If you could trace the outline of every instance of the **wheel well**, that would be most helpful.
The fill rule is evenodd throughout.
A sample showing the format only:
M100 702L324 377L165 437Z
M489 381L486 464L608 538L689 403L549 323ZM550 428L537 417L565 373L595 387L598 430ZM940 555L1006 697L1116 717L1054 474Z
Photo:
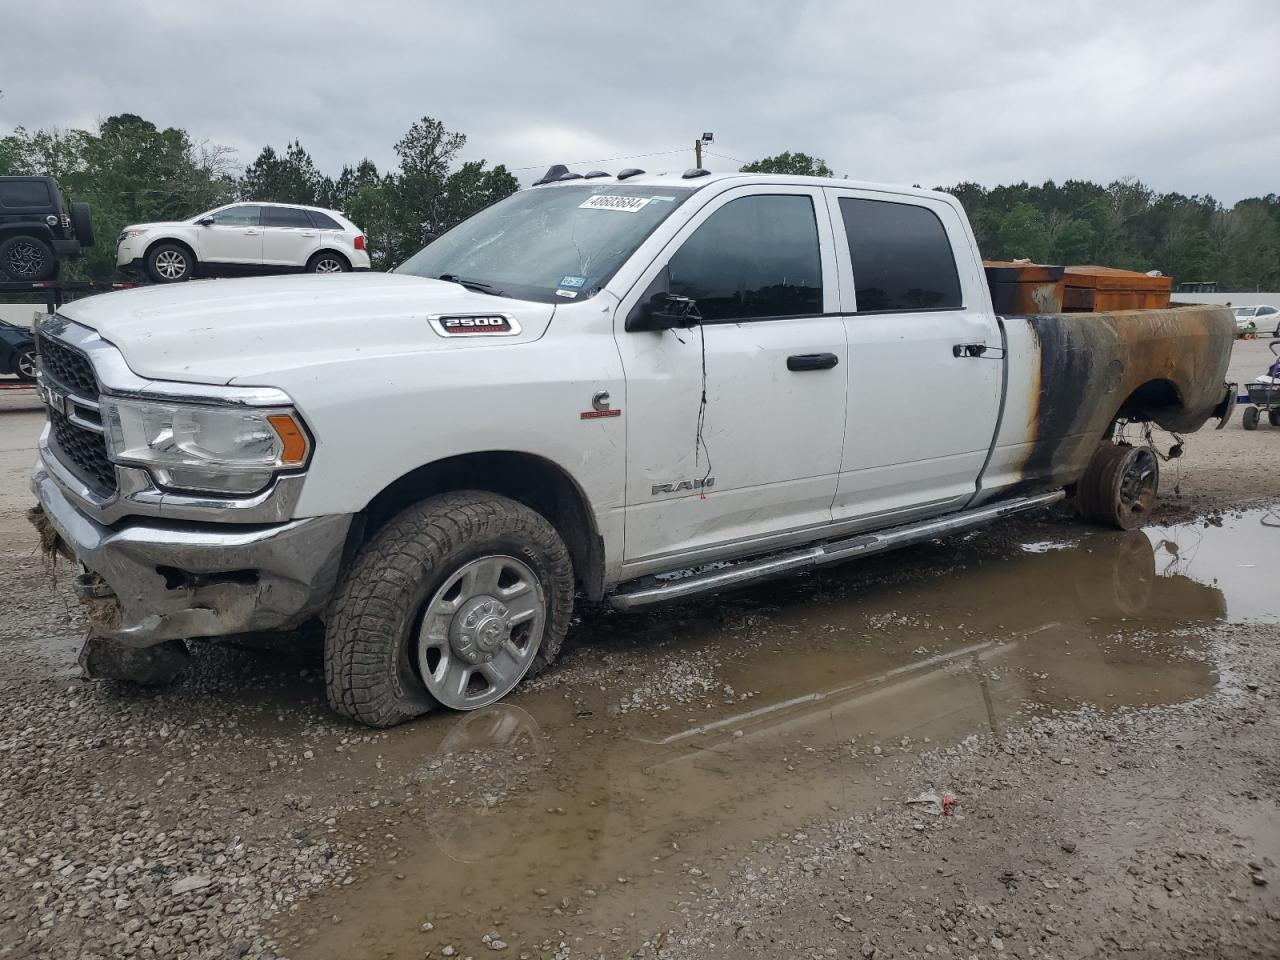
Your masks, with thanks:
M311 255L308 259L307 263L309 265L320 256L326 254L331 254L341 258L350 267L351 261L345 254L338 250L330 248L322 248Z
M565 542L572 558L578 586L594 601L603 595L603 546L585 496L571 477L555 463L535 455L508 451L493 451L456 456L422 466L404 475L382 490L365 508L362 540L368 538L402 509L429 497L456 490L483 490L506 496L535 510L550 521Z
M1159 420L1163 412L1183 408L1183 400L1175 384L1166 379L1155 379L1146 382L1133 391L1120 407L1115 418L1136 421Z

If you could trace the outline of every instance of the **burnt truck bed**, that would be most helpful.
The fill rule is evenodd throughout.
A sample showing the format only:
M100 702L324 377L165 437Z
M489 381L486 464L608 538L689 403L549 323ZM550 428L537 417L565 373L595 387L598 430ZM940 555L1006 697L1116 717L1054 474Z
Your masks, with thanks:
M1217 305L1172 305L1168 308L1097 313L1037 314L1001 317L1007 368L1005 406L988 475L997 478L1016 472L1021 476L1004 494L1068 487L1078 481L1099 443L1110 434L1117 419L1153 423L1167 432L1193 433L1213 417L1228 414L1233 394L1224 383L1236 330L1231 310Z

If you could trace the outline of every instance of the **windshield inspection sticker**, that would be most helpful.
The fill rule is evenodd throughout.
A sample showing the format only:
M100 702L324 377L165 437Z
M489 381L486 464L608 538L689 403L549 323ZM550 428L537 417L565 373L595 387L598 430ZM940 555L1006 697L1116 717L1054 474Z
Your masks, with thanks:
M558 286L566 288L582 288L585 284L587 279L585 276L565 275L560 280Z
M555 292L557 296L568 298L575 298L579 295L577 291L571 290L557 289Z
M649 203L650 197L639 197L597 194L578 206L584 209L591 209L610 210L619 212L636 213Z

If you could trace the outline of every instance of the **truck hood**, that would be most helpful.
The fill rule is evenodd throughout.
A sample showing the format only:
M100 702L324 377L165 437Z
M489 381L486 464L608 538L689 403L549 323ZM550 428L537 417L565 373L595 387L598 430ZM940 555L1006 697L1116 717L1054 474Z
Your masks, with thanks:
M59 314L94 330L121 350L130 368L140 377L202 383L255 383L255 378L270 372L359 357L463 349L492 349L535 340L544 334L556 306L475 293L455 283L397 274L348 273L344 274L283 276L234 280L207 280L155 286L84 298L62 307ZM520 332L514 335L448 336L438 332L427 319L434 314L489 314L503 313L516 319Z

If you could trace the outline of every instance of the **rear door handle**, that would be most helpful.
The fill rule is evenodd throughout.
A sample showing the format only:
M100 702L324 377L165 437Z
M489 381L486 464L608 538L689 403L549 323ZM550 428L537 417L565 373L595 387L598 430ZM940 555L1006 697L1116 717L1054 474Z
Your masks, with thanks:
M987 352L988 348L985 343L965 343L953 345L953 356L957 358L976 357L981 357Z
M789 356L787 360L787 367L789 371L797 372L815 370L824 370L834 368L838 363L838 357L833 353L816 353L814 354L802 354Z

